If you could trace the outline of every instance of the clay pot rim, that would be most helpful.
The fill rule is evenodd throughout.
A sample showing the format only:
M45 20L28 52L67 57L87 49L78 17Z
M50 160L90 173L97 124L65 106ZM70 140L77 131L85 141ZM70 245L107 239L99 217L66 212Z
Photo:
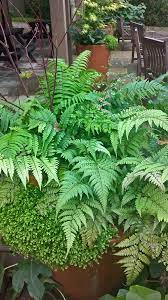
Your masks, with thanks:
M96 48L100 47L104 47L108 49L108 48L105 43L101 44L85 44L77 43L76 46L80 46L91 47L98 47Z

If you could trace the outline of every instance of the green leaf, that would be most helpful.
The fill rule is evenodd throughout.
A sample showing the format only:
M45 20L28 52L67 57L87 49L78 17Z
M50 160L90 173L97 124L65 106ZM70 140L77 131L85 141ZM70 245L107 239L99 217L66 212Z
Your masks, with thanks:
M58 161L56 157L52 158L41 157L40 159L42 163L42 167L45 172L46 173L48 177L48 181L47 184L48 184L53 180L55 180L58 184L59 182L59 180L57 175L58 165Z
M111 143L113 148L116 155L117 157L117 151L119 143L119 136L117 131L113 131L110 136Z
M42 171L41 164L39 159L35 157L30 157L30 166L34 176L37 181L40 188L41 190L42 180Z
M24 270L17 270L19 271L15 271L13 272L12 281L12 286L14 290L18 293L20 293L22 290L24 286L25 281L25 277Z
M36 277L37 278L35 278L31 281L32 282L28 284L27 288L30 295L34 300L42 300L45 290L45 288L42 282Z
M112 296L110 295L106 295L98 299L101 300L111 300L116 299Z
M136 300L134 299L139 300L161 300L161 294L157 291L152 290L145 287L139 286L138 285L130 287L130 290L127 295L126 300Z
M25 188L26 188L27 181L29 180L30 161L31 161L30 157L28 156L18 156L15 160L15 168L17 173Z

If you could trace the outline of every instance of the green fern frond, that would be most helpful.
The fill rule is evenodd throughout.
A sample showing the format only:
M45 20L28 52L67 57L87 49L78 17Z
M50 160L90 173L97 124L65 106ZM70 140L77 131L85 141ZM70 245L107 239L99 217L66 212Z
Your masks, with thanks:
M58 165L59 165L58 161L56 157L50 158L50 159L45 157L41 157L40 160L42 164L42 168L48 177L48 179L47 186L53 179L56 183L60 183L59 182L57 174L58 170Z
M117 152L119 144L119 139L118 132L116 131L112 131L110 135L110 138L111 144L114 150L116 156L117 156Z
M158 220L159 222L163 221L168 222L168 195L155 187L156 186L150 185L148 185L143 189L142 194L137 195L137 197L135 202L136 208L139 214L141 215L145 213L155 216Z
M79 54L79 56L78 56L70 67L71 72L75 75L75 77L79 75L79 73L85 71L87 68L88 63L90 55L91 55L91 52L88 50L85 51ZM75 73L78 72L78 74Z
M60 194L57 203L57 214L65 204L69 201L75 198L79 198L81 201L83 196L86 196L87 198L91 197L92 199L93 195L92 190L90 186L84 182L82 178L77 172L71 171L69 171L65 172L62 183L61 181Z
M96 139L85 140L81 139L83 140L76 140L72 141L72 144L76 146L80 151L80 154L91 154L91 155L95 160L96 158L96 152L99 152L107 154L109 156L111 156L109 151L103 146L102 142L96 140Z
M50 111L46 109L42 109L40 110L32 110L29 114L29 130L37 128L39 133L42 133L46 127L48 125L52 125L52 127L53 129L56 122L56 118L54 114ZM48 133L48 130L47 131ZM45 137L45 134L44 135Z
M0 207L2 207L11 202L15 201L16 198L15 198L20 192L20 188L15 179L15 182L12 181L8 178L2 179L1 177L0 184Z
M1 107L0 110L0 132L4 133L3 134L7 132L8 131L10 127L14 127L16 124L17 119L19 115L18 111L17 113L9 110L9 109L5 107Z
M118 131L120 142L121 142L124 135L125 133L128 140L129 135L133 128L137 131L142 124L147 123L151 128L154 124L154 126L159 127L165 130L166 131L168 131L168 121L167 114L161 111L157 110L153 110L147 109L149 110L143 110L137 113L135 112L134 116L131 117L131 118L120 121L119 122L118 127Z
M129 238L123 241L116 246L120 248L123 249L116 253L118 254L117 255L125 257L118 262L125 268L125 272L127 279L127 284L129 285L135 281L138 276L142 271L144 269L144 265L149 265L150 263L150 258L149 260L150 254L150 249L143 239L143 235L138 233L133 235Z
M29 180L30 163L30 157L28 156L18 156L15 160L15 169L17 173L17 174L19 177L25 188L26 188L27 183Z
M90 207L85 204L86 203L78 202L77 201L76 205L74 201L74 203L68 205L64 207L64 211L59 215L59 219L62 225L63 230L65 234L67 242L67 256L72 246L76 236L80 231L83 226L86 227L87 227L87 221L86 216L91 216L91 211Z
M30 136L30 134L25 130L16 128L12 128L10 132L0 137L0 154L4 156L6 158L12 158L16 157L27 144L27 141Z
M143 99L147 99L157 95L160 92L164 91L165 89L163 85L158 82L154 80L153 81L143 80L139 80L141 81L137 81L131 82L125 85L120 91L123 97L127 98L133 101L141 100Z
M116 180L118 176L117 169L115 164L108 156L104 155L104 156L97 158L99 159L95 159L88 157L76 157L73 161L77 163L76 164L73 168L77 170L84 175L81 176L84 178L88 178L89 182L95 193L97 195L104 210L106 209L109 190L113 188L114 187L114 183Z

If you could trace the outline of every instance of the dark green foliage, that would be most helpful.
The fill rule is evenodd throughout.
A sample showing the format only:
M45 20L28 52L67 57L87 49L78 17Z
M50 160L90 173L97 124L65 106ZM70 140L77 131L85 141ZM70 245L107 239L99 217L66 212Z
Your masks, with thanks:
M43 192L29 186L26 190L22 189L15 199L15 202L9 204L0 209L0 231L4 238L6 243L13 249L20 252L27 257L33 257L54 268L65 268L71 265L82 267L85 267L93 261L98 261L109 245L109 242L116 233L116 229L108 226L106 230L103 230L101 234L90 248L82 242L81 238L78 234L71 249L68 256L66 256L66 239L61 226L56 217L55 210L46 210L46 215L41 215L38 209L38 205L43 197Z
M146 5L145 22L146 25L162 27L160 26L168 26L168 2L163 0L143 0L143 3ZM129 0L129 2L135 5L141 4L142 2L141 0Z
M29 17L34 17L36 20L37 16L37 15L42 17L45 20L49 20L50 18L50 11L49 0L25 0L25 5L26 15Z
M52 272L46 267L40 264L38 264L32 261L26 261L19 264L18 264L17 268L14 272L12 279L12 286L18 295L22 290L24 286L24 284L26 284L29 294L33 299L38 300L42 299L44 295L45 291L45 286L42 280L40 279L45 279L45 277L50 277L52 276Z
M56 291L60 294L59 290L58 285L52 278L52 271L48 267L36 262L32 260L22 260L15 264L7 266L0 266L0 292L2 299L6 299L6 296L10 295L10 299L21 299L26 291L30 297L35 300L39 300L46 299L48 293L54 298L54 291Z

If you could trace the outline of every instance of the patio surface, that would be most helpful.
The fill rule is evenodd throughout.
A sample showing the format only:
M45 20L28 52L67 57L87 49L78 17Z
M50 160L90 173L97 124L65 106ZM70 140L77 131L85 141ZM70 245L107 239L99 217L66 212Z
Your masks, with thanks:
M15 101L19 96L20 100L25 98L26 93L16 73L8 68L4 64L0 63L0 93L11 101ZM109 73L127 73L136 72L135 64L132 68L130 63L131 57L131 51L112 51L109 66ZM31 95L35 94L35 93L38 88L38 76L41 76L43 73L43 66L42 59L37 58L37 64L33 64L31 66L29 62L25 62L23 58L22 61L19 65L21 72L32 72L32 68L33 66L34 74L32 79L22 79L26 87L28 94Z

